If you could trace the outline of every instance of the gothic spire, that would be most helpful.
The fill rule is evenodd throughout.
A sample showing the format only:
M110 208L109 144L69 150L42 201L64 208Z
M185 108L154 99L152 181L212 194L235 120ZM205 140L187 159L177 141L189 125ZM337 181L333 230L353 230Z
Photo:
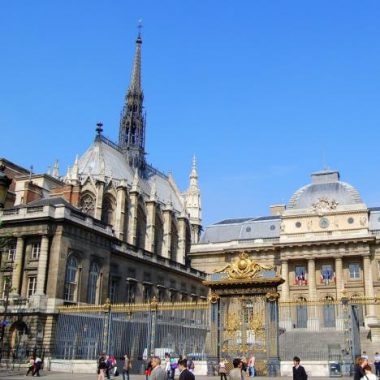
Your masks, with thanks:
M198 184L198 178L197 163L195 155L193 157L192 165L192 169L189 177L190 179L190 189L195 190L199 189Z
M119 144L130 165L134 167L134 168L143 169L145 162L145 116L143 112L143 99L144 97L141 85L141 47L142 43L141 32L141 24L140 22L138 35L136 41L136 47L133 67L132 72L131 81L125 98L125 102L121 117L119 133Z

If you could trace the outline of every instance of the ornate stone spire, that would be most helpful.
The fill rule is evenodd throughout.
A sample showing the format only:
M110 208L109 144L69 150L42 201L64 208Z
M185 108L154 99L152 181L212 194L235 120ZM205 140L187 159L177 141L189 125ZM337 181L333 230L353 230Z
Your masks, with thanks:
M144 97L141 85L141 47L142 43L141 32L141 23L139 23L139 30L136 42L136 48L131 80L125 99L125 104L121 116L119 135L119 145L122 149L130 165L136 168L143 169L145 162L145 116L143 113L143 101Z
M54 164L52 172L52 176L56 178L59 178L59 163L57 159Z
M195 155L193 157L192 165L192 169L189 177L190 179L190 189L193 190L199 190L198 182L198 178L197 163Z

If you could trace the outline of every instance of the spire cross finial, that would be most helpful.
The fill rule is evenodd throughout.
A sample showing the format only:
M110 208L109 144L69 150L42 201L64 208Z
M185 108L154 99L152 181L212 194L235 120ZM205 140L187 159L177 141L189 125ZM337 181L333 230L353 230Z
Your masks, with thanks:
M138 27L137 25L138 31L138 38L141 38L141 30L143 26L142 23L142 19L139 19L138 22Z

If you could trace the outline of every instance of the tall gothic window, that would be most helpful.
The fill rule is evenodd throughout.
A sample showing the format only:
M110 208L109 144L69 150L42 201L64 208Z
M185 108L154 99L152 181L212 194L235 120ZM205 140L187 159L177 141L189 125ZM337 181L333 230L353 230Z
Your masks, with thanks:
M157 215L156 214L155 229L155 235L154 248L154 252L155 254L160 255L162 254L163 234L163 224L160 217Z
M114 224L113 218L114 214L114 206L115 202L114 202L112 197L110 196L106 196L103 201L102 212L102 222L104 222L106 224Z
M88 285L87 302L91 304L95 304L96 302L97 293L98 289L99 271L99 267L97 263L93 262L90 267Z
M173 261L177 261L177 257L178 241L178 234L177 230L176 225L175 223L172 223L171 234L171 242L170 253L170 257Z
M145 249L145 245L146 227L146 216L144 211L140 204L138 208L137 219L137 231L136 242L136 246L141 249Z
M65 301L74 302L76 301L77 280L78 264L77 259L72 254L68 259L66 267L66 272L64 288L64 299Z
M87 193L81 197L80 205L83 212L91 216L94 216L95 208L95 202L94 198L91 194Z

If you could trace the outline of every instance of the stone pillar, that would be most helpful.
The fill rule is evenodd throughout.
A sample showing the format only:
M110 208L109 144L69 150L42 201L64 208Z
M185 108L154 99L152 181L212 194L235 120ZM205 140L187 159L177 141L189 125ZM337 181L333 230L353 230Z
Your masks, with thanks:
M341 257L337 257L336 259L335 257L335 271L336 293L336 301L340 301L343 295L344 284L343 271L343 264L342 259ZM337 305L338 310L336 324L336 326L338 330L343 330L344 328L344 319L343 310L338 306Z
M155 230L156 208L156 202L154 201L149 200L146 202L147 216L146 238L145 243L145 250L152 252L156 254L156 252L154 252L155 234Z
M363 255L363 270L364 278L365 298L374 298L375 295L373 285L373 279L371 262L370 255ZM365 324L368 326L368 324L374 324L378 322L378 318L376 316L375 307L374 303L371 303L366 306Z
M18 237L17 240L16 250L13 268L12 277L12 285L11 283L12 288L11 295L14 296L20 296L21 286L21 276L23 263L24 249L24 238L22 237Z
M163 210L163 217L164 221L163 232L164 237L163 238L162 255L167 258L170 258L171 243L172 225L172 212L171 208L168 207Z
M281 276L285 281L281 286L281 301L283 302L290 301L289 278L289 263L287 259L281 261ZM280 327L284 328L287 331L292 330L293 326L291 318L291 306L286 304L282 305L282 320L279 321Z
M316 301L317 299L316 279L315 264L315 259L308 259L308 281L309 301ZM308 314L307 329L314 331L319 330L318 306L313 304L308 304Z
M105 184L103 181L99 180L96 183L96 189L97 191L95 204L94 217L97 219L101 220L102 214L103 201L104 189Z
M128 243L132 245L136 245L137 233L137 228L138 206L138 194L140 194L136 191L131 191L130 194L130 202L129 213L128 218L129 216L128 225Z
M288 260L282 260L281 263L281 276L285 281L281 286L281 301L289 301L290 294L289 287L289 271Z
M41 246L38 264L37 281L36 291L36 295L44 295L45 293L45 288L47 268L48 261L49 245L49 240L48 236L43 236L41 240Z
M186 260L186 230L187 220L185 216L181 215L178 219L178 245L177 258L177 262L182 263L180 264L185 264Z
M123 241L127 240L126 239L125 232L126 217L127 195L127 189L125 185L122 180L122 182L117 188L116 214L115 215L115 231L117 238Z

